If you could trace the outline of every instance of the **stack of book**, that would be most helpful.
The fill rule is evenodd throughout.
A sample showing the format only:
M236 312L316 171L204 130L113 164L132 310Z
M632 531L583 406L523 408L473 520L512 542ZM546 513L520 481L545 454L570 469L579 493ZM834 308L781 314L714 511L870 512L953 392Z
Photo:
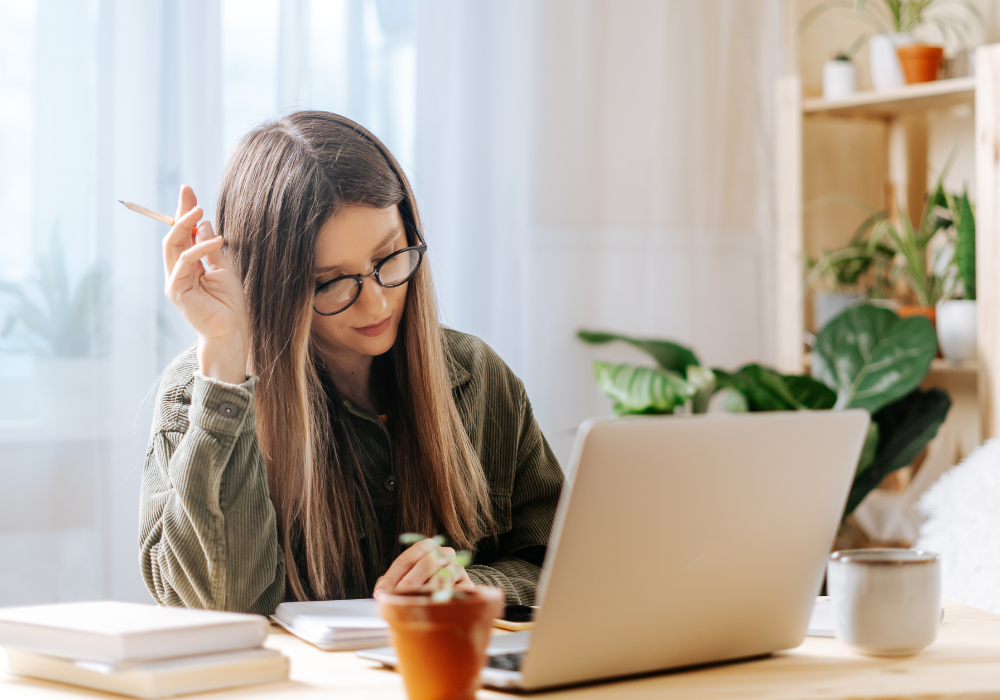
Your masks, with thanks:
M262 647L269 629L268 621L262 616L104 601L0 609L0 645L7 650L8 672L143 698L156 698L284 679L288 676L288 660L280 652Z
M296 636L324 650L331 651L356 650L386 646L389 642L388 624L379 616L377 604L373 599L350 599L346 600L299 602L287 602L279 605L272 619Z

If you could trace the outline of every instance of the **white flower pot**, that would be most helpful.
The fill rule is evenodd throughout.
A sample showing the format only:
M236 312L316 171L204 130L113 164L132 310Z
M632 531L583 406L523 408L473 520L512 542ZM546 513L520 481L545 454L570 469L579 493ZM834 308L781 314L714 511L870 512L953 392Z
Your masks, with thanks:
M977 303L973 300L955 300L942 302L937 305L936 318L938 341L942 354L947 361L960 362L975 359L977 355Z
M908 32L898 34L875 34L869 41L869 63L871 80L875 91L882 91L898 89L907 85L896 52L897 46L906 46L916 42Z
M842 60L831 60L823 64L823 98L832 100L843 98L856 92L856 70L853 62Z

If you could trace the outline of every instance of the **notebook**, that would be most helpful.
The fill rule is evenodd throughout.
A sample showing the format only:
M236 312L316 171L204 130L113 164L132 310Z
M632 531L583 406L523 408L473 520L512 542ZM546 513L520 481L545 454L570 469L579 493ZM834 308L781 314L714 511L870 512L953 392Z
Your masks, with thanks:
M21 607L0 609L0 645L70 659L114 664L122 661L160 659L237 650L261 646L269 630L268 620L263 616L109 601L98 601Z
M44 679L142 698L157 698L285 679L289 671L288 659L276 650L257 648L223 653L154 661L108 664L70 660L16 649L7 649L8 668L11 673Z
M388 624L379 616L377 604L374 599L356 599L352 600L289 602L280 604L271 618L291 633L322 649L331 651L364 649L383 646L389 642Z

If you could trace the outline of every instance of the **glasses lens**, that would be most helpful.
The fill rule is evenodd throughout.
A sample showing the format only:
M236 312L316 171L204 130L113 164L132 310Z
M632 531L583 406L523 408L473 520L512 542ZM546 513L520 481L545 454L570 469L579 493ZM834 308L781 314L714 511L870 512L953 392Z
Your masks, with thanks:
M321 288L316 294L313 307L321 314L331 314L343 310L356 298L359 288L359 282L352 278L347 278L336 281Z
M384 286L395 286L403 283L412 275L420 264L421 256L418 250L405 250L394 254L385 259L380 265L378 275L379 282Z

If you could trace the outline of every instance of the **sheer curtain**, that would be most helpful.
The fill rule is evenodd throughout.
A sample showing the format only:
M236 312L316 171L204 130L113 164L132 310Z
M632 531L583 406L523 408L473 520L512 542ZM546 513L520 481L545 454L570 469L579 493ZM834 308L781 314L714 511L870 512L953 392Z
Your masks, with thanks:
M167 228L122 208L115 199L131 200L173 215L179 184L192 184L210 219L225 158L240 135L259 122L298 107L340 111L376 128L408 164L412 163L415 81L412 0L127 0L0 0L0 227L0 605L105 597L149 601L138 565L138 493L158 376L195 337L164 296L160 240Z
M0 424L0 605L106 597L149 601L138 567L137 519L139 486L158 375L194 338L164 296L160 241L166 227L121 208L116 199L131 200L173 214L179 183L192 184L211 219L224 158L242 133L263 120L299 108L329 109L355 118L386 140L415 182L446 322L485 338L524 380L543 428L565 462L576 423L610 408L593 387L589 363L594 356L631 357L625 349L590 350L573 340L578 327L598 327L673 338L694 345L706 361L728 365L769 357L770 138L772 78L777 72L780 0L643 1L269 0L0 0Z
M771 164L773 82L780 69L780 0L636 0L624 3L607 0L494 1L426 0L418 13L417 193L422 206L444 314L448 323L485 338L524 380L543 429L565 465L576 424L590 415L610 414L610 402L595 390L589 363L595 357L646 360L627 348L587 348L574 339L578 328L599 328L676 340L694 347L703 361L726 366L771 358L771 239L773 227Z

